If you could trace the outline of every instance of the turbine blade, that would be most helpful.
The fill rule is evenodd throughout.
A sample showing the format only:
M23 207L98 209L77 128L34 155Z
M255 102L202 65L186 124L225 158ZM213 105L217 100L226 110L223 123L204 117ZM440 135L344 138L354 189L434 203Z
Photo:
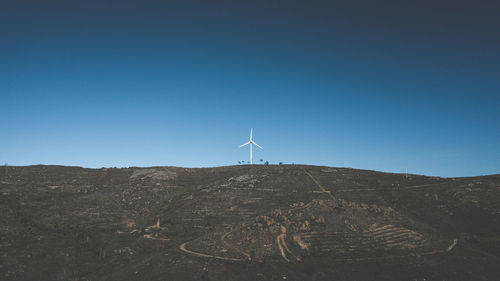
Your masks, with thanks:
M262 149L264 149L255 142L253 140L252 143L256 145L258 147Z
M252 140L252 130L254 129L251 128L250 141Z
M246 142L248 143L245 143L239 146L240 147L242 147L246 145L250 144L250 142Z

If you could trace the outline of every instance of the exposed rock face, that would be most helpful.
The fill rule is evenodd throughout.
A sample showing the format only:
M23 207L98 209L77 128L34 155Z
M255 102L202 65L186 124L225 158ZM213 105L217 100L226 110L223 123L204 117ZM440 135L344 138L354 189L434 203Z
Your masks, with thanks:
M258 261L262 261L269 257L281 255L284 261L298 261L310 254L321 255L334 255L336 259L369 258L376 252L397 249L401 250L396 254L403 255L440 249L441 245L437 240L435 244L429 243L422 234L402 226L395 226L388 223L403 223L406 219L389 207L354 203L341 199L336 201L331 199L321 200L314 199L307 204L300 203L292 204L291 208L274 210L268 215L257 216L253 223L243 224L239 227L209 238L203 237L197 242L191 245L191 249L209 255L217 255L220 246L225 244L229 250L224 253L235 259L240 258L246 258ZM215 240L222 242L210 244Z

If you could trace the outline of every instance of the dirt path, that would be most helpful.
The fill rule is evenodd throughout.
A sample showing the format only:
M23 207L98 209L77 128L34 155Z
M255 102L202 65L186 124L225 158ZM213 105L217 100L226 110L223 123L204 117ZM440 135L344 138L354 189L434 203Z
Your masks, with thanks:
M318 180L314 178L311 174L304 169L303 170L314 182L319 188L321 191L327 194L332 198L330 199L336 200L336 199L331 193L331 191L326 190L319 182Z
M400 187L401 189L406 190L417 189L424 188L428 188L442 185L449 184L448 182L445 182L441 183L433 183L420 185L416 185L410 186Z
M212 255L205 254L192 251L185 248L185 245L189 242L185 242L179 246L179 249L189 254L200 257L207 258L213 258L222 260L233 261L242 261L242 259L233 258L216 256Z
M229 242L225 241L225 237L232 232L230 231L225 233L221 236L221 240L223 244L227 247L236 251L242 254L248 258L248 260L251 260L251 257L249 253L245 252L244 251L237 248L231 244Z
M276 241L278 246L280 250L280 252L282 256L285 261L290 262L290 261L287 256L286 257L284 246L283 248L282 241L284 244L284 233L281 234L280 234L276 237Z
M458 238L456 239L454 239L452 243L447 249L448 252L452 250L458 243Z
M281 229L281 233L276 237L277 246L279 247L281 255L282 255L283 259L289 262L290 260L287 256L285 252L285 250L292 256L296 259L294 260L300 261L300 258L293 254L289 248L288 247L285 240L287 231L285 226L279 224Z

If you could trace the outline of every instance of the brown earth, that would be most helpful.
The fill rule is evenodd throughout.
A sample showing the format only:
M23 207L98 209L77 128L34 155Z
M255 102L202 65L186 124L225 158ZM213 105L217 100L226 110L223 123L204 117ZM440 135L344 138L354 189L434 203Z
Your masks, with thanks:
M87 169L78 167L41 166L9 167L0 184L0 280L9 280L498 280L500 259L500 175L467 178L445 178L383 173L374 171L298 165L244 166L192 169L172 167Z

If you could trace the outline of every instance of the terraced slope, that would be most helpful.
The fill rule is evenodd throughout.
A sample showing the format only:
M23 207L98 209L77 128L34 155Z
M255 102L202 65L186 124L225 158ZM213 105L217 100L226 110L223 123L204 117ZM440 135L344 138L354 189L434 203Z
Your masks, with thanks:
M86 169L75 167L46 166L10 167L0 186L0 280L279 280L465 280L498 280L500 255L500 176L468 178L443 178L395 174L340 168L291 165L277 166L240 166L198 169L167 167L114 169Z

